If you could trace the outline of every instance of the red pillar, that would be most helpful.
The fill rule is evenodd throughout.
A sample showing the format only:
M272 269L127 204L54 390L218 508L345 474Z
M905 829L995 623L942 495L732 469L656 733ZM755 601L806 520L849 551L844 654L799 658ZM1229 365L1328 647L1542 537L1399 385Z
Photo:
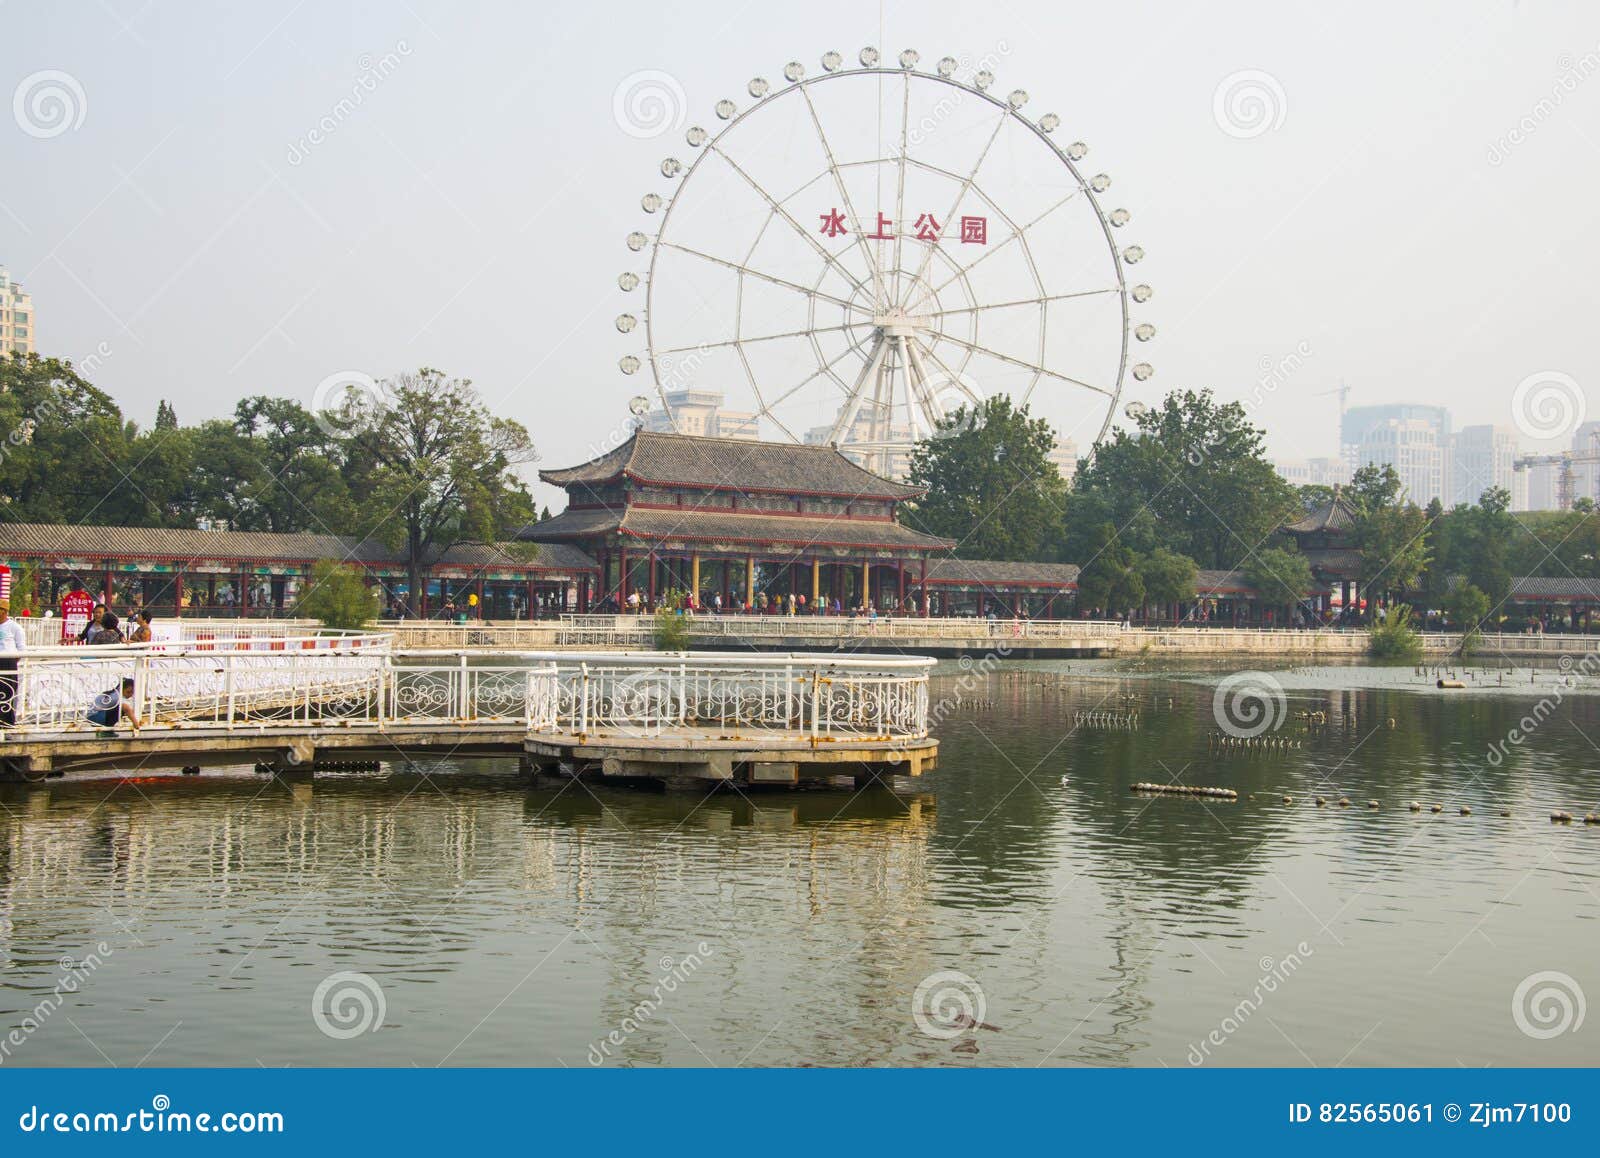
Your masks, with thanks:
M899 607L903 612L905 605L906 588L905 577L904 559L901 559L897 561L897 568L898 598Z
M647 599L653 607L656 600L656 580L657 558L655 551L651 549L647 555Z
M619 572L617 590L617 602L619 612L626 610L628 595L628 554L625 544L619 548Z
M181 617L183 609L183 584L181 568L174 575L173 585L175 602L174 617Z
M921 610L924 618L929 617L931 613L927 575L927 556L923 554L920 565L920 579L919 586L921 602Z
M536 617L536 590L535 581L531 575L526 580L527 612L528 618L531 620Z

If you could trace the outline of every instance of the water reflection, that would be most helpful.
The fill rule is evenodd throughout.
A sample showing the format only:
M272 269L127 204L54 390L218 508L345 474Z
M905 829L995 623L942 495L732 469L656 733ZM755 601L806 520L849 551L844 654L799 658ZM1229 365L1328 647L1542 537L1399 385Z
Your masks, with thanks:
M1535 1042L1505 1015L1516 982L1540 968L1582 975L1600 948L1596 829L1550 826L1548 809L1594 810L1600 699L1574 693L1496 764L1484 756L1533 706L1531 692L1427 693L1420 678L1357 669L1283 669L1289 750L1229 754L1212 750L1214 669L1136 664L1019 664L977 680L953 667L936 676L935 697L964 694L944 725L940 770L892 791L690 795L518 780L507 763L467 760L287 784L247 773L0 787L0 1026L20 1025L58 981L62 962L105 942L111 955L6 1064L209 1064L595 1064L607 1064L1186 1064L1189 1047L1223 1021L1264 968L1304 942L1309 963L1214 1055L1219 1064L1436 1063L1571 1064L1585 1059L1572 1036ZM923 978L954 969L980 986L994 1031L935 1039L917 1031L909 1003ZM386 999L382 1027L347 1041L324 1036L309 1013L317 982L340 969L369 974ZM1128 785L1144 778L1236 787L1238 803L1134 796ZM1079 726L1080 711L1138 713L1138 728Z

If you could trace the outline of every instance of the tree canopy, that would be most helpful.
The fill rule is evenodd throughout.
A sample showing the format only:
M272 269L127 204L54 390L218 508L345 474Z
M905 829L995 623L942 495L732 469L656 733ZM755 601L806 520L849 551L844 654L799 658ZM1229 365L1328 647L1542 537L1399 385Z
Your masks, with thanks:
M907 481L928 491L906 511L906 522L919 530L956 540L955 554L962 557L1028 561L1048 557L1059 548L1068 488L1051 457L1056 435L1046 421L1032 418L1026 406L1014 407L1009 397L999 395L987 398L981 406L959 408L940 425L933 436L915 445Z
M1160 545L1193 559L1200 567L1226 569L1240 565L1286 521L1299 513L1295 492L1266 458L1262 431L1248 422L1241 403L1218 403L1210 390L1170 392L1160 405L1138 413L1135 431L1116 429L1079 474L1072 501L1092 504L1093 522L1070 521L1068 554L1082 553L1085 532L1109 519L1135 549L1148 550Z
M315 414L296 399L260 394L239 401L232 416L184 426L170 403L161 400L151 427L143 430L67 361L33 355L0 355L0 431L11 432L0 443L0 518L13 522L72 523L318 533L370 537L406 550L414 593L426 566L456 543L507 538L536 518L534 503L516 470L536 458L531 438L520 424L492 415L470 382L427 368L398 376L377 389L382 402L353 425L339 415Z

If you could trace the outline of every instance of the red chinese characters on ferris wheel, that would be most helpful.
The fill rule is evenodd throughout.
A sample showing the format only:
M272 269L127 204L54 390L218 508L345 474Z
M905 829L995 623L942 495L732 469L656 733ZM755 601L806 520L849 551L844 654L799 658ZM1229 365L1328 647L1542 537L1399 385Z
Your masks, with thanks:
M987 245L987 216L964 216L959 217L959 241L964 244ZM919 241L936 243L940 240L943 228L931 213L923 212L917 216L912 226L912 235ZM820 215L821 224L819 232L826 237L834 238L847 234L849 230L842 210L834 208ZM864 232L862 236L871 240L893 240L896 236L893 220L881 212L876 215L875 232Z

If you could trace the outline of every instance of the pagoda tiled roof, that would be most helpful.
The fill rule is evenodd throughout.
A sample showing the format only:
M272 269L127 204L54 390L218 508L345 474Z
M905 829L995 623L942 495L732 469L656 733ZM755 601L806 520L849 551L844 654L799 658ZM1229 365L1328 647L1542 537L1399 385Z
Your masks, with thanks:
M623 478L646 484L727 490L901 500L919 497L925 490L888 480L856 464L834 446L718 438L639 430L622 445L588 462L573 467L539 472L543 481L560 487L589 486Z

